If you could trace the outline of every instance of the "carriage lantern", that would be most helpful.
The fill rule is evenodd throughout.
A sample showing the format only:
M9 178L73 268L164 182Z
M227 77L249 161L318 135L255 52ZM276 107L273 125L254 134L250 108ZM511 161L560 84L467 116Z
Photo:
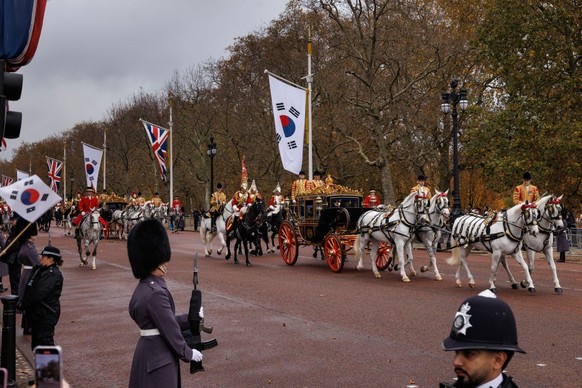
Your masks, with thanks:
M459 171L458 148L458 121L457 104L463 113L468 106L467 91L463 86L457 94L456 89L458 85L458 80L454 77L450 84L451 92L446 92L442 93L442 101L441 106L442 112L446 115L451 111L453 131L453 157L454 179L453 202L453 206L451 214L451 221L454 221L455 218L462 214L459 187Z
M287 198L285 198L283 202L283 209L286 211L288 211L290 207L290 200Z
M321 197L322 196L317 196L315 202L317 211L321 211L323 208L323 201Z

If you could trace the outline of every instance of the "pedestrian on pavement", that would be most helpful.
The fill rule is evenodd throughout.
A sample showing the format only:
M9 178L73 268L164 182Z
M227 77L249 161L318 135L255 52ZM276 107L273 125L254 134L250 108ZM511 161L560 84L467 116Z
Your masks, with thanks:
M8 290L8 288L4 286L3 279L4 276L8 276L9 272L7 263L0 261L0 293L2 293ZM5 246L5 241L4 234L0 232L0 251L4 250Z
M181 381L179 359L186 362L202 360L202 353L189 347L180 332L189 328L188 314L175 315L175 305L164 278L167 272L167 265L171 258L171 250L167 233L162 224L156 220L145 220L133 227L128 237L128 255L133 274L139 281L129 303L129 314L139 327L141 336L135 349L130 376L129 387L181 387Z
M55 346L54 339L55 328L60 316L60 297L62 292L63 282L63 277L59 268L63 262L58 248L51 246L46 246L40 254L40 264L34 266L26 280L26 285L17 306L18 309L24 311L30 328L31 340L31 348L33 349L37 346Z
M465 388L488 387L510 388L517 387L511 376L506 375L503 371L507 366L515 352L526 353L518 346L516 322L512 311L508 304L497 298L493 292L486 290L475 296L467 298L460 306L454 318L450 334L443 342L442 346L445 351L454 351L453 366L458 379L454 384L440 383L439 387L461 387Z
M556 248L559 253L559 257L558 262L566 262L566 252L569 252L570 246L567 236L566 228L562 228L562 229L556 232ZM564 208L563 212L563 216L565 216L567 211Z

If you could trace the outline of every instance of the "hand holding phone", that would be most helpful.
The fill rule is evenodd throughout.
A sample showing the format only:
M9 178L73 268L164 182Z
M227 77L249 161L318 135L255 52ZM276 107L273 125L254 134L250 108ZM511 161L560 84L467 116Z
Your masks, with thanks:
M38 346L34 349L35 363L35 380L37 388L62 387L62 350L60 346Z

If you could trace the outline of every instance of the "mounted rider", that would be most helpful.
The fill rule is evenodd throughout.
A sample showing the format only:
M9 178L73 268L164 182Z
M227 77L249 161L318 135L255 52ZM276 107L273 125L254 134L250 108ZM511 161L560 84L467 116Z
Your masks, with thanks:
M79 213L76 217L72 222L75 227L75 235L77 236L79 232L79 229L83 219L92 211L99 208L99 202L93 187L87 187L85 191L85 196L81 197L78 208ZM99 220L103 227L106 228L107 224L100 215Z
M175 195L172 204L172 208L176 216L180 214L182 206L182 204L180 200L178 195Z
M221 211L222 207L227 203L226 194L222 190L222 185L219 181L216 185L216 191L212 195L210 201L210 205L211 207L209 211L211 219L211 228L212 232L216 232L216 220Z
M252 203L250 199L247 182L243 182L240 186L240 190L235 193L231 201L233 209L233 221L235 221L243 216L246 211L248 205Z
M255 183L255 180L253 180L251 185L249 189L249 203L254 203L256 199L262 199L262 197L258 191L257 187Z
M159 208L162 204L163 202L161 198L160 197L158 192L155 192L153 196L150 200L154 207Z
M422 174L418 176L417 181L417 185L415 186L411 189L411 193L416 192L420 194L424 194L426 197L430 198L431 196L431 189L425 185L426 181L427 178L423 175Z
M368 208L373 208L377 207L380 203L379 197L376 194L376 192L373 188L369 193L364 199L363 203L363 207Z
M531 172L527 171L522 174L523 183L515 188L513 195L513 201L515 205L522 203L533 203L539 199L539 192L537 187L531 184L532 177Z
M273 194L268 205L267 214L268 216L277 215L279 214L281 209L283 205L284 197L281 193L281 189L279 183L277 183L277 187L273 190Z

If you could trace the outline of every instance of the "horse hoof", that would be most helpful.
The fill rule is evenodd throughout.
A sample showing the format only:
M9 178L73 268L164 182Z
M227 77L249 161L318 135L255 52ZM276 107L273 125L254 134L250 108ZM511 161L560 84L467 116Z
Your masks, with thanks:
M534 294L536 291L534 287L529 287L528 290L531 294Z
M95 270L96 269L96 265L92 265L92 268L90 269Z
M515 283L514 283L511 285L512 289L518 289L519 288L517 284Z
M220 256L222 254L222 250L218 250L217 252L218 253L216 254Z
M208 253L207 251L205 254L205 257L209 257L210 255L209 251Z
M528 284L529 283L524 280L523 279L520 283L520 285L522 288L526 288Z
M437 281L441 281L443 280L441 276L440 277L440 273L439 275L435 275L435 280Z
M560 294L564 293L563 292L562 288L555 288L555 293Z
M247 262L246 265L248 267L252 267L252 264L249 262Z
M470 282L469 285L470 288L475 288L476 284L475 286L475 282Z
M427 272L428 270L428 266L424 265L420 267L420 269L422 273Z
M377 278L381 278L382 276L379 272L375 272L377 273L374 273L375 277Z
M415 277L418 276L416 271L411 271L410 274L411 277Z
M497 294L497 290L494 286L493 288L490 288L490 291L495 294Z
M405 276L405 277L402 278L402 281L406 283L407 283L411 282L409 278Z
M387 269L388 269L389 272L392 272L394 269L395 268L391 265L389 265Z
M399 268L399 264L397 264L393 266L394 271L398 271L400 267Z
M462 284L459 282L458 281L455 285L456 288L462 288Z

